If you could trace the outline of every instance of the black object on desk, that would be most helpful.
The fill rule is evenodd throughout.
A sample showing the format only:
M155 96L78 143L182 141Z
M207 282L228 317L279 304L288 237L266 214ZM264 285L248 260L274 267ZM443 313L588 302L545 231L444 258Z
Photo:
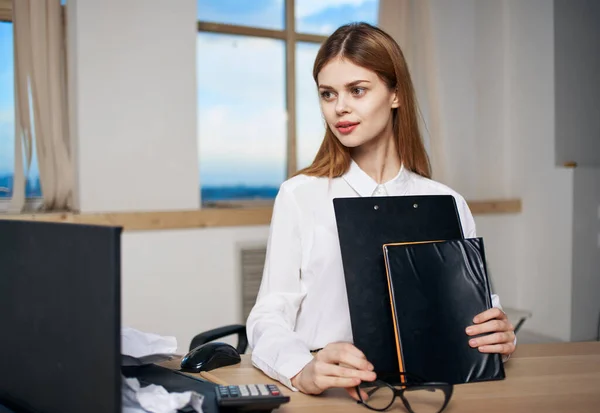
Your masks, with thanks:
M399 371L405 371L429 381L457 384L502 379L506 376L500 354L482 353L468 345L470 337L466 334L466 328L473 324L473 319L477 314L492 308L490 285L487 275L484 246L482 238L474 238L436 242L393 244L383 246L391 301L391 308L395 325L395 340L399 361Z
M204 396L202 407L204 413L219 413L215 393L216 384L210 382L203 379L189 376L174 370L153 364L146 365L122 367L122 372L125 377L132 378L137 378L143 388L151 384L162 386L169 392L179 392L194 391ZM189 407L180 411L184 412L193 412L193 408Z
M18 412L55 413L121 413L120 332L120 227L0 220L0 381L0 403Z
M241 358L237 350L229 344L222 342L209 342L193 349L184 356L181 362L181 371L196 373L203 371L209 371L216 368L237 364L241 362Z
M212 383L201 378L196 378L174 370L153 364L148 365L123 367L122 370L125 377L136 377L143 387L151 384L160 385L170 392L177 392L194 391L204 396L202 407L204 413L233 412L247 412L251 411L268 412L284 403L289 402L290 398L282 394L276 385L237 385L223 386ZM192 412L193 408L189 407L179 411L183 413Z
M413 196L337 198L333 200L348 298L354 345L362 351L375 368L378 378L392 384L401 384L401 379L398 370L398 358L395 343L394 330L383 253L383 244L397 242L443 240L464 238L459 215L454 197L450 195L417 195Z
M216 395L218 404L223 412L247 412L251 411L264 412L269 412L274 409L279 407L281 404L289 402L290 397L282 394L277 386L272 384L250 384L248 385L241 385L219 386L216 390Z

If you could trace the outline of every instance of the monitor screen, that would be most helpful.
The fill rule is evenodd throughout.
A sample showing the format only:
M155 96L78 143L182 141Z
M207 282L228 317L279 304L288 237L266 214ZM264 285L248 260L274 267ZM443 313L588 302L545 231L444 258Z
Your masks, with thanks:
M121 411L120 334L120 244L121 228L73 224L0 220L0 403L16 411L43 413L116 413Z

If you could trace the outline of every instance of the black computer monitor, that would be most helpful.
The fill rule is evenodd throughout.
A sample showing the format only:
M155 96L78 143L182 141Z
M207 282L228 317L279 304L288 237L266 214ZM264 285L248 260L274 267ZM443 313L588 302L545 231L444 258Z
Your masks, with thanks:
M86 225L0 220L0 403L16 411L43 413L121 413L120 332L120 240L121 228Z

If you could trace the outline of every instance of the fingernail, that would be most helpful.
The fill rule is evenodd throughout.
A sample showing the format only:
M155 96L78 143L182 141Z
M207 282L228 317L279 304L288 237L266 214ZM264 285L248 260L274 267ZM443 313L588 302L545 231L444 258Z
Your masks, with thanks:
M478 323L479 322L479 318L477 317L476 316L473 320L474 323Z
M468 334L472 333L474 329L472 328L474 327L468 327L466 330L466 331Z
M469 344L474 347L476 346L477 342L475 339L473 339L469 341Z
M372 371L374 370L374 366L371 364L369 364L368 368L371 372Z

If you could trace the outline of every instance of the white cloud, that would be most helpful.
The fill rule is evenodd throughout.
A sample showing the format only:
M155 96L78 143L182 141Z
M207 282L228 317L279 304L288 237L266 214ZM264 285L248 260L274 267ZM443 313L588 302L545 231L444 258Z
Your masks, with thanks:
M371 0L296 0L296 10L295 10L297 18L303 18L310 15L318 13L327 8L335 6L347 5L359 6L366 2Z
M14 109L15 108L10 107L8 108L0 108L0 129L4 126L14 125L15 116Z
M317 89L312 74L312 69L319 45L315 44L302 44L297 49L297 68L296 66L297 86L296 92L297 100L297 140L298 168L306 167L313 159L324 136L324 125L320 109Z
M269 163L284 161L286 152L286 114L283 108L272 107L260 110L235 111L229 106L216 106L199 114L198 126L199 146L199 158L209 161L245 162L251 160L257 160Z
M246 101L256 103L285 104L285 54L283 42L276 40L224 35L210 35L200 34L197 49L198 56L197 73L199 90L209 98L215 96L220 100L235 102ZM200 106L211 103L203 101L201 95L200 100Z
M216 162L229 163L233 168L236 163L251 161L275 165L285 164L287 131L286 124L283 49L278 49L261 39L210 36L203 39L198 47L199 57L198 82L201 93L198 114L198 136L200 161L204 165ZM305 166L312 160L323 137L323 125L316 86L312 77L312 68L319 45L301 44L298 48L296 67L297 83L296 89L298 158L300 167ZM205 64L201 64L204 55ZM273 63L265 65L264 61Z

